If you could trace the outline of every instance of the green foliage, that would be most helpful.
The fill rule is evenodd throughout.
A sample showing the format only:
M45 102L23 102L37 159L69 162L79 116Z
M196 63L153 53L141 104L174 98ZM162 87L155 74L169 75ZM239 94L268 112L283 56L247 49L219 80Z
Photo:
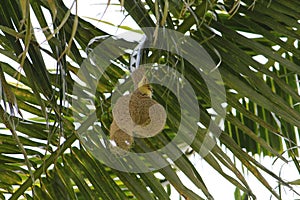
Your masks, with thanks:
M5 195L13 199L152 199L170 199L170 184L174 187L182 197L189 199L212 199L212 195L200 173L191 162L188 154L184 154L172 164L157 171L141 174L121 172L108 167L94 158L79 142L76 133L73 116L89 110L86 105L82 105L79 110L72 109L72 90L77 72L85 57L83 52L94 37L107 35L106 30L101 30L75 15L59 0L52 1L40 0L21 1L12 0L0 2L0 54L8 58L0 61L1 96L0 115L1 126L0 133L0 199L4 199ZM256 198L250 187L231 157L227 155L224 146L242 163L243 167L253 174L276 198L280 200L280 190L274 190L263 174L268 174L283 186L293 190L292 185L299 185L298 181L287 182L253 158L250 154L262 154L276 157L283 160L292 159L296 168L300 172L297 137L300 125L299 67L300 61L299 41L300 33L299 15L300 4L298 0L267 1L263 0L213 1L189 1L186 5L184 1L166 0L126 1L122 2L127 14L132 17L140 27L165 27L189 35L206 49L219 65L218 69L221 73L226 88L227 110L225 129L219 138L218 143L204 159L213 168L237 188L234 194L236 199ZM168 54L168 59L155 51L159 60L181 71L192 85L198 99L202 125L191 146L191 152L197 155L212 116L208 111L211 105L204 80L197 73L193 73L190 63ZM100 78L97 88L97 116L103 130L107 134L112 120L110 100L105 94L113 92L115 83L127 73L129 60L128 55L123 55L106 70L107 77ZM156 149L168 143L178 128L177 122L180 117L177 104L172 103L172 93L167 101L161 98L166 91L154 86L156 100L169 109L167 126L161 135L147 140L140 139L132 151L142 151L140 144L151 150ZM196 194L181 181L175 170L181 170L203 194ZM46 41L40 42L36 37L36 30L42 33ZM48 58L54 60L56 64L55 70L48 62ZM266 58L265 64L258 60L258 56ZM32 24L33 15L37 18L37 24ZM185 68L176 67L174 62ZM157 57L149 56L148 61Z

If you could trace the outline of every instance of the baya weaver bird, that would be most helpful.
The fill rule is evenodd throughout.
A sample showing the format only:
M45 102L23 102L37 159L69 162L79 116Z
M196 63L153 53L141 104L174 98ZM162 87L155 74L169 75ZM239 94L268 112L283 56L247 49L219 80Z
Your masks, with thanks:
M149 114L149 109L152 105L157 104L159 104L154 100L152 98L152 88L149 84L147 79L144 76L141 81L138 84L137 88L132 94L129 103L129 110L131 118L136 125L144 126L150 123L151 120Z
M129 150L133 142L134 142L133 135L142 137L146 137L153 136L157 134L163 129L166 119L166 115L163 107L159 103L152 99L152 88L148 82L147 78L144 76L138 84L136 90L132 94L123 96L119 98L113 110L113 115L114 119L111 125L110 130L110 138L115 142L117 146L125 150Z
M114 118L112 123L110 127L110 139L115 142L116 145L124 150L129 150L131 147L134 141L132 132L135 125L142 125L150 122L149 111L148 111L150 106L156 103L155 101L151 99L152 95L152 88L148 83L147 79L143 77L141 81L138 84L137 88L131 95L127 95L119 98L113 110L113 114ZM130 122L132 119L133 123L131 125ZM126 112L128 108L129 112L127 114Z

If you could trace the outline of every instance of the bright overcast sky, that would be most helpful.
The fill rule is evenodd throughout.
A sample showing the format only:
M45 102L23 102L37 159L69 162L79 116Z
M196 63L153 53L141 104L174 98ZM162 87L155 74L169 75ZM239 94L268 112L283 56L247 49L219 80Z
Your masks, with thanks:
M110 4L107 8L107 0L78 0L78 14L83 18L98 27L113 35L123 33L121 32L127 31L116 27L116 26L120 25L128 26L132 28L137 29L139 28L134 21L130 17L126 17L126 13L125 15L124 10L119 4L119 1L113 0L110 1ZM64 0L64 1L67 6L71 6L73 1L74 0ZM105 24L104 22L107 22L111 23L115 25L115 27L111 25ZM102 24L99 20L103 21L103 22Z

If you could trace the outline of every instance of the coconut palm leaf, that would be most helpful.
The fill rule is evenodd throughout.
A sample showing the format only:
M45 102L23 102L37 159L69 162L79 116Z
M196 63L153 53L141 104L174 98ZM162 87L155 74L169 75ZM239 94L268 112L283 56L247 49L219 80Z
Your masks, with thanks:
M209 111L213 107L209 94L209 88L191 63L169 52L151 50L141 59L142 63L158 63L167 65L180 72L191 85L197 97L197 102L201 115L195 137L189 146L184 143L176 144L171 142L176 135L182 114L178 106L178 101L175 95L167 89L154 85L154 99L166 108L168 117L165 129L158 135L152 138L137 138L131 152L151 152L170 144L170 151L156 157L169 165L144 173L132 173L117 170L98 160L84 141L80 140L80 132L90 133L88 129L94 121L92 117L87 117L77 129L76 119L80 116L91 113L88 104L75 105L74 99L89 97L89 86L96 82L95 115L105 138L109 138L109 127L112 121L111 96L120 80L130 73L130 55L126 52L112 61L102 77L98 80L86 73L80 74L86 55L85 50L91 50L99 44L104 44L109 34L85 21L72 12L61 0L50 1L40 0L20 1L12 0L2 2L0 6L0 78L1 94L0 117L0 199L7 199L170 199L170 185L185 199L213 199L213 193L207 186L202 172L198 170L191 160L190 153L198 157L212 119L223 111L220 107L213 114ZM218 1L133 0L120 2L128 15L133 18L140 28L149 27L164 27L190 36L205 49L218 65L215 69L221 73L226 93L226 115L224 131L214 124L213 129L223 133L217 138L209 138L209 143L216 144L203 159L230 183L237 187L235 198L249 197L256 198L242 171L235 164L235 158L265 186L275 198L281 199L281 187L286 187L299 196L294 189L293 180L285 180L250 155L255 154L272 156L285 162L292 160L295 167L300 172L298 157L298 137L300 124L299 91L299 14L300 3L296 0L268 1L234 0ZM155 166L156 159L147 156L145 162L122 160L128 166L136 165L142 167ZM198 193L191 190L178 175L179 170L202 192ZM263 174L267 174L280 183L280 189L275 189L267 180ZM99 55L115 55L121 50L108 48ZM75 97L73 88L79 80L85 83ZM101 149L98 134L88 136ZM130 45L132 51L138 43L121 40L123 46ZM183 120L184 127L193 127L192 120ZM178 154L182 155L171 163L169 159ZM122 87L128 89L130 84L126 80ZM187 142L190 136L186 134L182 139ZM225 151L230 151L233 156L229 156ZM75 10L77 5L75 0L73 6ZM170 78L170 85L175 83ZM116 36L114 40L121 42Z

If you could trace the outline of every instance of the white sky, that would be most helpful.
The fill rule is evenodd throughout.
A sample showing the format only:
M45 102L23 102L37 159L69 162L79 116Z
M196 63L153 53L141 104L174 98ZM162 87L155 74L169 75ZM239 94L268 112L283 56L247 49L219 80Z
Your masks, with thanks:
M94 25L104 30L110 34L114 34L114 35L122 33L127 31L121 28L117 28L118 25L125 25L130 27L134 29L139 29L138 25L129 17L125 17L124 12L124 8L123 8L119 5L119 1L113 0L110 1L110 6L107 7L107 0L79 0L78 3L78 15L85 19L85 20L90 22ZM72 5L73 0L64 0L65 3L68 7ZM115 27L111 25L105 24L104 22L108 22L113 24L116 26ZM103 21L103 23L100 22L100 20Z
M129 17L125 17L124 13L119 5L119 1L111 0L111 4L107 9L105 13L104 12L106 8L107 0L78 0L78 14L84 19L110 34L119 34L124 32L127 30L118 29L116 26L120 25L128 26L135 29L139 29L134 21ZM206 183L209 190L215 198L215 200L234 199L234 193L235 187L220 175L213 170L203 159L192 157L191 159ZM285 181L293 181L300 178L299 174L292 163L292 161L289 165L285 164L279 160L273 165L274 158L266 157L262 158L257 156L255 157L265 166L276 174L281 176ZM271 195L269 191L257 181L253 175L246 171L246 178L249 183L251 189L252 189L258 200L270 199ZM183 183L189 188L195 190L199 195L202 192L194 186L181 172L178 172ZM287 200L300 198L294 195L287 188L283 188L286 190L282 190L282 198ZM269 175L263 174L266 179L272 184L271 186L275 189L278 184ZM174 200L178 199L178 195L173 189L171 199ZM100 19L109 22L115 25L113 26L96 21ZM72 4L73 0L65 0L64 2L68 5ZM237 164L238 168L241 169L241 165L238 161ZM300 193L300 187L296 188ZM231 153L227 150L231 158ZM96 20L91 20L90 18L94 18ZM229 171L224 168L227 173Z

